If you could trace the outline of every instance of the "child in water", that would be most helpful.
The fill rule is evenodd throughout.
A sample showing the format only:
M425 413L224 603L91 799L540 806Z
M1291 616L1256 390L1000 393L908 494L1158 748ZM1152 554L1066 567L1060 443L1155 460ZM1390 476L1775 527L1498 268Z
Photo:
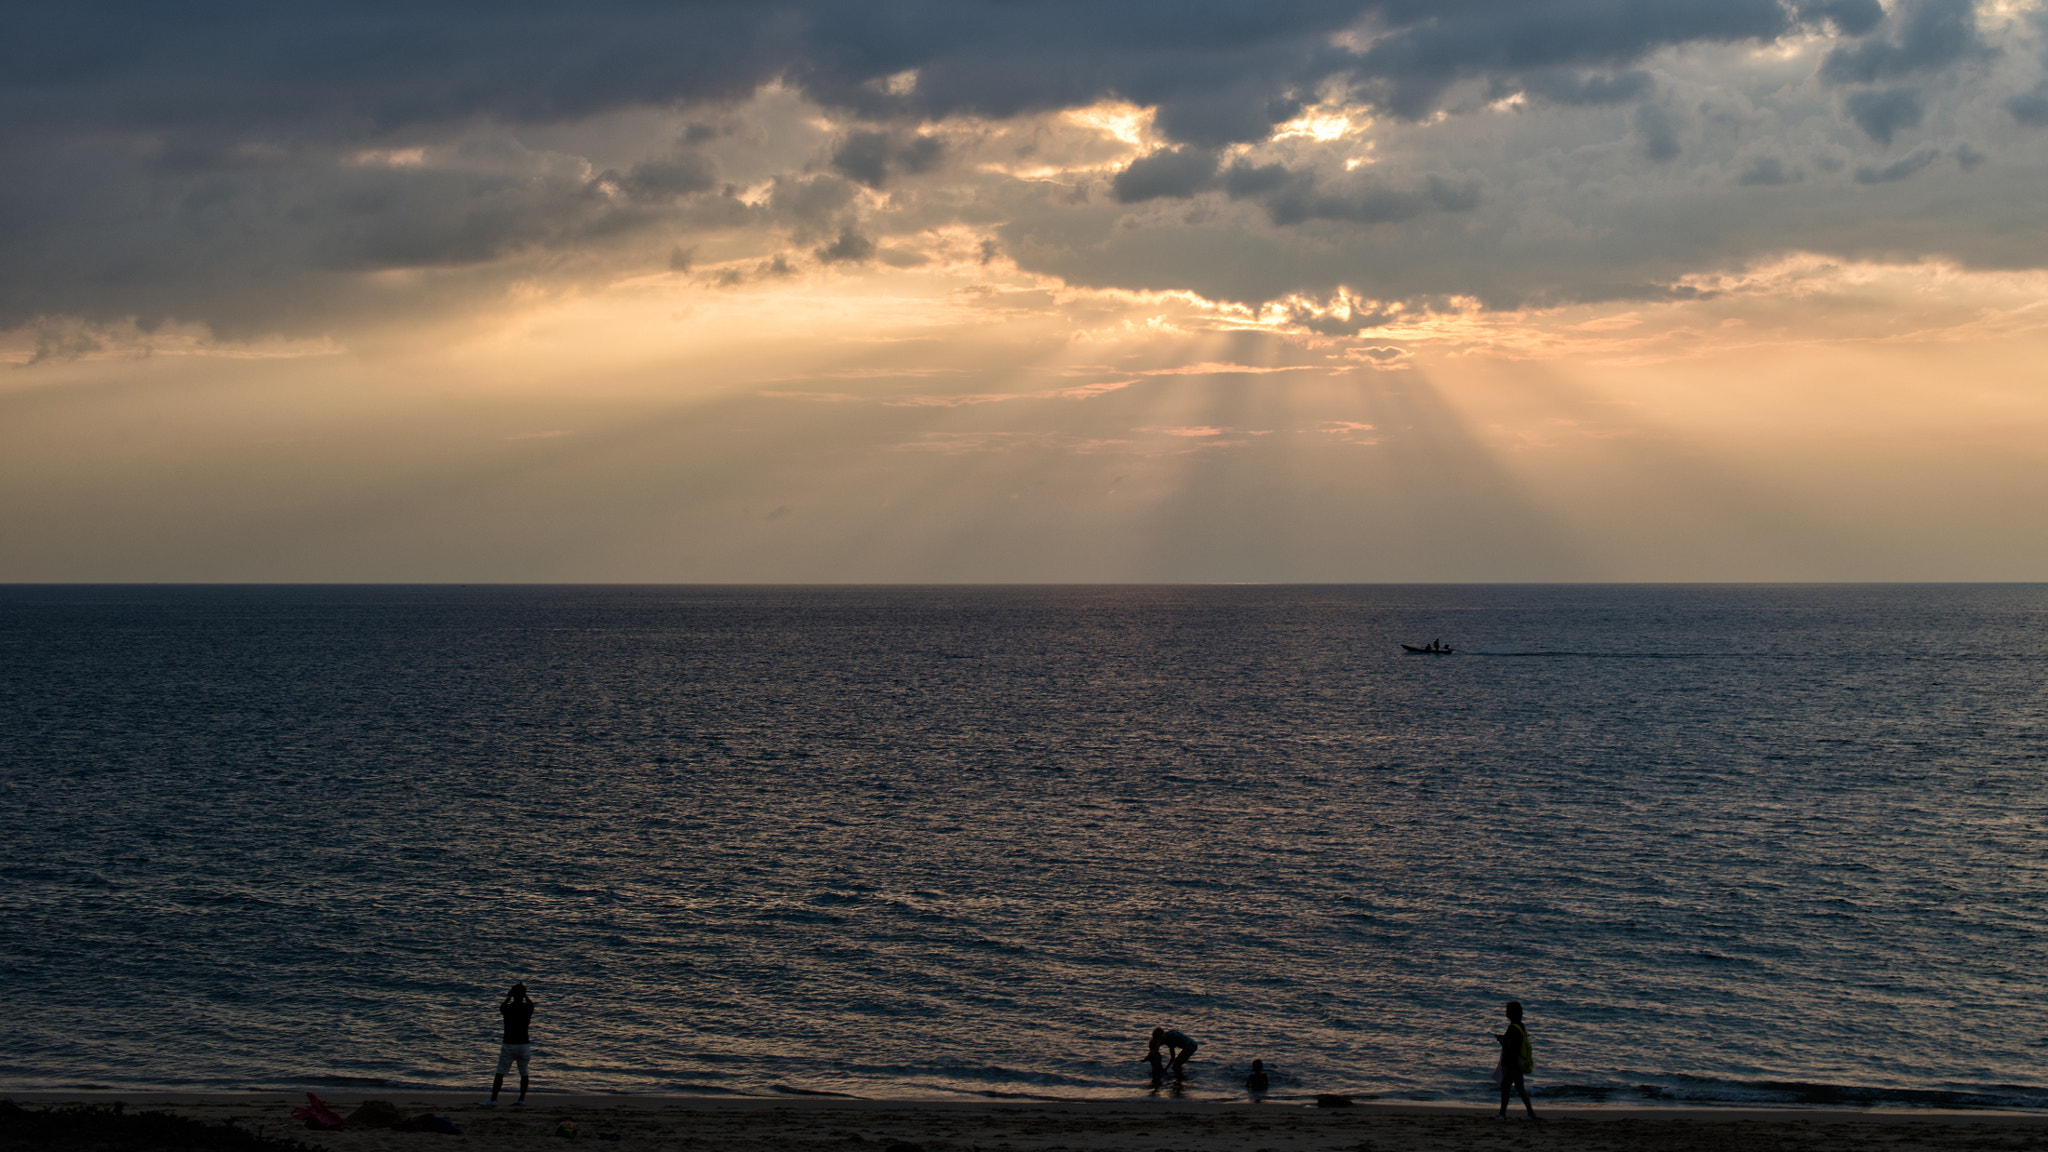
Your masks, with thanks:
M1246 1079L1245 1086L1249 1095L1253 1102L1262 1102L1269 1089L1269 1078L1264 1069L1263 1061L1255 1059L1252 1063L1250 1073Z

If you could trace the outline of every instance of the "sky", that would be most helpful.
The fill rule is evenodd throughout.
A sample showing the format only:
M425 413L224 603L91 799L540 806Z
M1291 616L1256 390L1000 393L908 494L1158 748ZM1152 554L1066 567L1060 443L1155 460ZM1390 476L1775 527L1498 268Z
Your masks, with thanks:
M661 2L82 2L0 10L0 582L1185 582L2043 580L2048 566L2048 7L2034 0L1274 0L1259 3Z

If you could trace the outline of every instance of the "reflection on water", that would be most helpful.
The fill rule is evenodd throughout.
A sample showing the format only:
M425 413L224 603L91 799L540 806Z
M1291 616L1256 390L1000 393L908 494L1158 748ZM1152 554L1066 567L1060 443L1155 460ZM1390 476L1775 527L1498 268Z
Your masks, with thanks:
M2044 671L2048 589L1984 588L1106 588L1102 589L0 589L0 834L0 968L12 990L0 1084L481 1086L495 1058L495 997L515 978L534 988L537 1089L1141 1097L1145 1034L1163 1023L1202 1041L1186 1092L1233 1095L1256 1057L1287 1093L1484 1098L1501 1000L1528 1004L1538 1091L1590 1099L1822 1099L1913 1103L2048 1102L2040 1077ZM1472 655L1404 657L1397 644L1438 637Z

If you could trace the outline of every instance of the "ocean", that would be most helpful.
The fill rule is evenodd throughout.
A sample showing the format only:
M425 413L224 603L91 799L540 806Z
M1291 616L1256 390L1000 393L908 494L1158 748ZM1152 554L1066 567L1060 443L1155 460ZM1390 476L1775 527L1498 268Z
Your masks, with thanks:
M2048 586L860 587L0 587L0 970L7 1020L0 1089L485 1089L496 1058L497 998L516 979L533 989L536 1091L1122 1099L1153 1094L1141 1056L1151 1027L1177 1027L1202 1042L1187 1082L1158 1093L1230 1098L1254 1057L1274 1071L1275 1093L1444 1101L1487 1100L1503 1000L1527 1005L1539 1100L2048 1107ZM1456 655L1406 655L1398 645L1440 638Z

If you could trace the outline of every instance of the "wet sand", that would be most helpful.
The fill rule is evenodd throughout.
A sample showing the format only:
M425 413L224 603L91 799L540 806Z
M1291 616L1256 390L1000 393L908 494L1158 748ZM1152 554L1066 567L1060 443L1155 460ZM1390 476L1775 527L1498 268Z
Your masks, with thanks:
M475 1095L399 1092L322 1094L322 1099L344 1115L366 1099L384 1099L408 1114L431 1112L455 1120L464 1135L410 1134L385 1130L309 1131L289 1120L302 1094L12 1093L22 1106L123 1101L130 1110L166 1111L294 1139L331 1152L424 1152L438 1144L541 1152L562 1145L556 1126L573 1120L580 1143L657 1152L912 1152L1047 1152L1115 1150L1214 1152L1445 1152L1473 1149L1507 1152L1627 1152L1638 1149L1678 1152L2048 1152L2048 1117L2028 1113L1688 1108L1563 1108L1545 1110L1546 1122L1498 1121L1479 1108L1365 1103L1352 1107L1174 1101L1082 1103L1008 1102L916 1102L816 1099L577 1096L538 1096L525 1108L481 1108Z

